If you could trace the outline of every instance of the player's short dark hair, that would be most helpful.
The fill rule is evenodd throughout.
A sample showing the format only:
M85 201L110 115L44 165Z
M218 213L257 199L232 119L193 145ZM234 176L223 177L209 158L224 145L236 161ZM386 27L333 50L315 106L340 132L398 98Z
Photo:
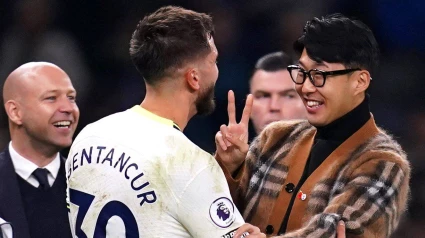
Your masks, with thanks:
M259 69L272 72L282 70L286 70L287 66L293 64L293 61L291 57L282 51L278 51L280 52L275 52L267 54L263 56L257 61L255 66L255 70L259 70Z
M258 59L256 63L253 71L250 78L251 82L252 78L256 71L261 70L263 70L269 72L274 72L282 70L286 70L287 66L293 64L294 62L292 58L289 55L282 51L277 51L279 52L275 52L269 53L265 55Z
M173 6L166 6L144 17L138 24L132 36L130 43L130 56L135 66L148 84L153 85L161 78L171 74L173 70L191 61L205 56L211 52L211 48L208 42L209 38L213 36L214 30L212 19L209 15L185 9L181 7Z
M307 22L304 28L302 36L294 43L294 50L301 54L304 48L305 48L309 57L317 62L342 63L348 68L360 68L372 71L378 66L379 56L379 49L375 38L370 28L362 22L358 20L351 19L341 14L338 13L319 18L315 18Z

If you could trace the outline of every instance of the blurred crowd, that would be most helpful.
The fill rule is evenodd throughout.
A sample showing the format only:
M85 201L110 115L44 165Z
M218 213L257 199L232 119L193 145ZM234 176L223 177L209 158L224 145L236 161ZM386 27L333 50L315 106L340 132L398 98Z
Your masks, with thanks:
M409 210L394 237L420 237L425 223L425 210L421 208L425 203L425 162L421 159L425 152L425 75L425 35L422 28L425 24L425 7L421 1L374 0L342 1L333 0L309 1L280 0L260 1L225 0L128 0L124 1L102 0L83 1L27 0L1 0L0 5L0 74L1 86L11 71L23 63L31 61L48 61L56 64L68 73L78 92L78 103L81 113L80 122L76 134L86 125L114 112L121 111L141 102L144 94L144 82L132 65L128 52L131 33L142 16L162 6L170 4L212 14L215 25L215 39L219 52L218 65L220 73L216 88L217 110L210 116L196 118L190 122L184 133L203 149L212 153L215 149L214 136L220 125L227 122L227 90L234 90L239 111L243 108L245 96L248 92L248 81L257 58L267 53L282 50L293 55L292 44L301 33L305 21L313 17L338 12L361 20L371 27L379 43L381 52L380 67L374 74L370 91L372 112L382 128L394 135L406 151L413 169ZM0 112L0 147L5 148L9 140L5 111Z

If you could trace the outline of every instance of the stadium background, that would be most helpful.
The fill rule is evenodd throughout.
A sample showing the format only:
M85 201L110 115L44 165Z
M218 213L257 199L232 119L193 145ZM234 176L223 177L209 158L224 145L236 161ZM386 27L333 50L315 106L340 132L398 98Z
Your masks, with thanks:
M411 184L412 194L409 209L394 237L422 237L425 220L425 180L425 87L425 6L421 0L356 0L324 0L316 1L274 0L260 1L238 0L114 0L67 1L49 0L0 0L0 80L2 85L8 74L15 68L28 61L50 61L62 67L70 76L79 93L78 99L81 115L77 133L86 125L108 114L126 109L141 102L144 94L144 83L129 60L128 45L131 34L139 19L145 14L153 11L162 6L171 4L209 13L213 16L216 29L215 39L219 52L218 66L220 73L216 88L217 109L211 116L193 118L184 133L202 148L210 152L215 151L214 136L220 125L227 122L227 91L232 88L236 94L238 108L242 109L245 96L248 92L248 80L255 62L261 56L272 51L283 50L292 55L292 42L301 34L304 23L313 17L338 12L360 19L372 28L380 46L381 54L379 70L372 75L373 79L369 93L371 97L371 110L379 126L393 134L406 150L413 169ZM0 118L0 148L6 147L9 140L6 113L1 109Z

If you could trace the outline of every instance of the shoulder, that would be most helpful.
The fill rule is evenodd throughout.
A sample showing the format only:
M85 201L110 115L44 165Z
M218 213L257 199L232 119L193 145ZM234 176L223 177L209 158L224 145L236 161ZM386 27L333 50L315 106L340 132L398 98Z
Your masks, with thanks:
M89 138L105 138L112 139L116 138L118 142L119 141L130 139L136 136L140 137L141 136L150 133L150 131L146 132L146 128L152 128L152 125L147 126L145 121L140 121L143 117L141 119L136 116L137 115L130 110L125 111L117 112L106 116L85 126L78 134L74 140L73 145L78 143Z
M95 133L97 129L98 130L102 130L106 128L111 127L115 124L118 124L119 120L122 123L124 123L123 118L124 120L123 113L124 112L119 112L104 117L92 122L88 124L81 130L76 139L79 137L84 137L82 136L86 134Z
M378 128L379 133L372 137L363 144L354 150L352 154L352 161L359 160L360 163L365 164L375 164L378 166L389 166L401 169L405 175L409 176L411 168L405 152L402 148L400 144L393 138L393 136L381 128Z
M9 170L14 171L13 163L12 163L9 151L7 150L9 149L6 149L0 152L0 178L1 176L6 174L5 171Z
M315 128L306 120L282 120L270 124L257 136L251 144L251 148L261 147L261 150L266 150L277 143L293 143L302 137L315 131Z
M4 165L6 163L11 162L11 158L10 153L8 147L7 147L2 151L0 153L0 166Z
M215 158L210 154L202 149L191 141L182 133L176 130L175 132L167 136L166 141L168 149L173 157L173 163L187 164L190 168L197 168L199 169L217 164Z
M0 160L4 159L8 157L10 157L10 155L8 149L6 148L5 150L1 151L0 152Z
M307 120L281 120L283 121L279 121L271 123L266 127L260 135L264 137L285 136L289 137L301 134L309 130L315 129L314 128Z
M371 139L368 143L368 152L380 155L384 158L389 162L392 162L398 165L403 171L408 172L410 171L410 164L408 160L405 152L402 148L400 144L394 139L392 135L381 128L377 128L379 129L379 133Z
M169 144L166 149L168 151L161 160L165 170L164 176L168 182L169 187L179 199L183 194L187 195L189 191L194 192L197 186L209 186L212 184L216 184L215 189L223 186L227 186L223 171L221 169L218 163L212 155L198 147L189 140L180 136L174 136L169 138Z

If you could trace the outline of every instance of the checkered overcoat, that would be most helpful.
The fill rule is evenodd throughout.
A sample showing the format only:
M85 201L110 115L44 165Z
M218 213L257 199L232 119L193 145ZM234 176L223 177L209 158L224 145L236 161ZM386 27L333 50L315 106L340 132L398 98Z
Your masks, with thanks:
M300 196L295 199L289 219L286 234L278 237L335 237L337 222L341 219L346 220L347 237L389 237L398 225L401 215L406 209L409 191L410 168L405 154L398 143L388 134L376 126L372 116L367 123L345 141L325 159L323 163L309 176L300 189L305 196L303 201ZM228 172L224 169L234 201L243 215L246 221L259 227L263 232L273 230L272 236L277 234L286 213L292 194L285 190L285 186L290 183L296 185L301 177L313 143L316 129L306 121L284 121L271 124L254 140L250 147L246 161L236 177L232 178Z

